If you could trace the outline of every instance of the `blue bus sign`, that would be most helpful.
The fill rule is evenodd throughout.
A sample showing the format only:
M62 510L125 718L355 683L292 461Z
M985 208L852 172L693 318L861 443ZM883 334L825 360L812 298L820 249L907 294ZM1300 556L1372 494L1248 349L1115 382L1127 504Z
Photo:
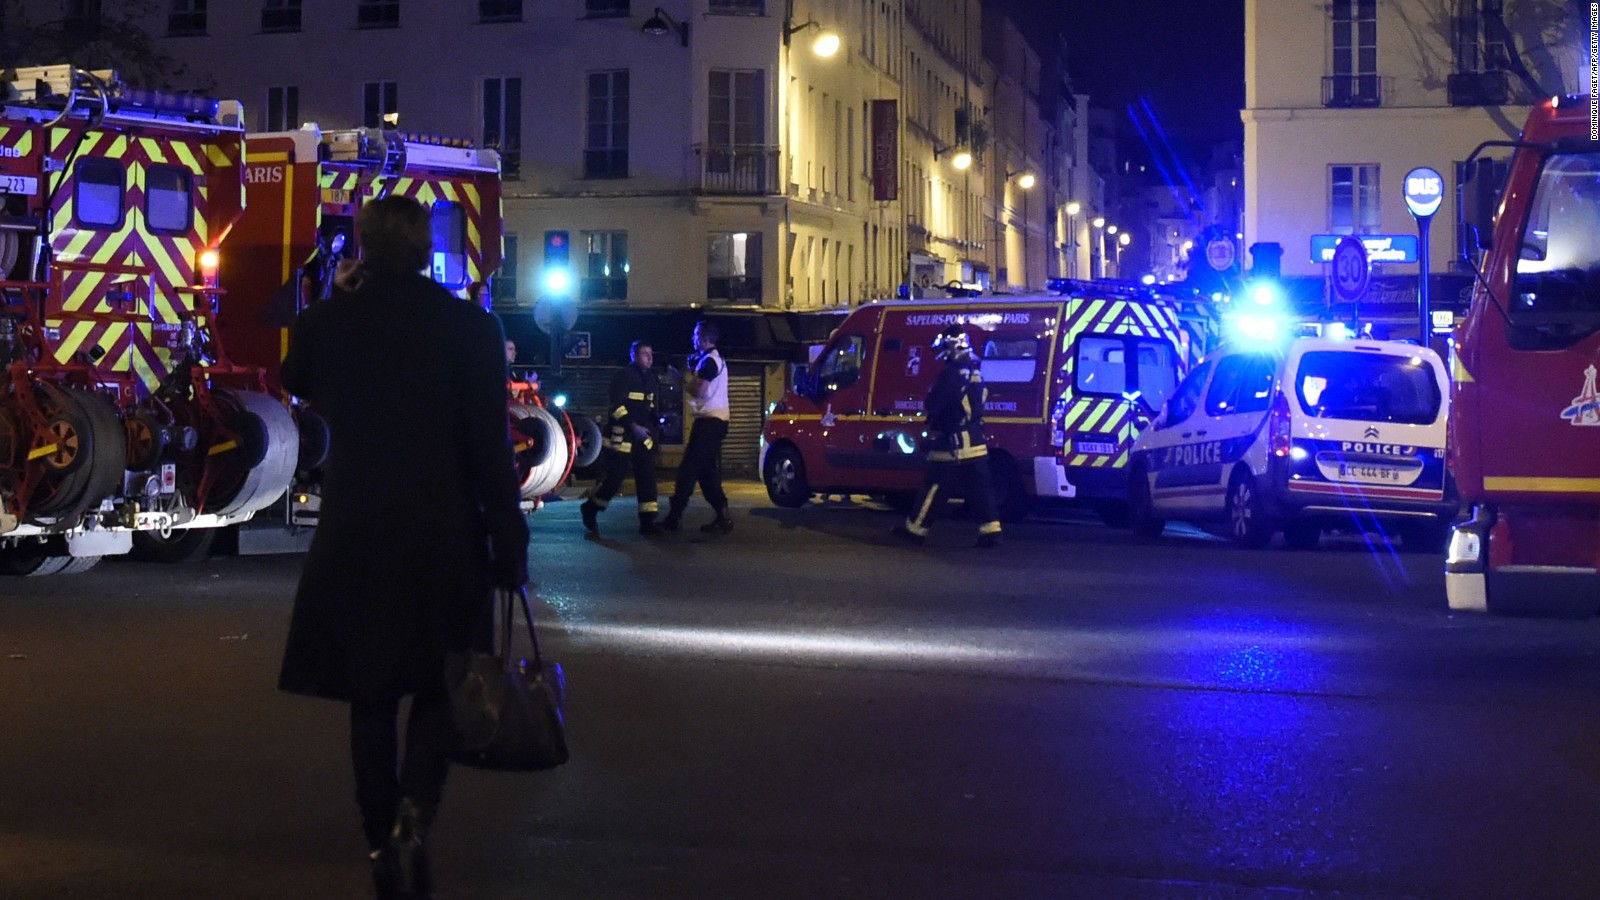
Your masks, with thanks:
M1417 167L1406 174L1404 186L1404 196L1407 207L1414 217L1421 219L1431 218L1439 210L1444 198L1444 181L1439 172L1427 167Z

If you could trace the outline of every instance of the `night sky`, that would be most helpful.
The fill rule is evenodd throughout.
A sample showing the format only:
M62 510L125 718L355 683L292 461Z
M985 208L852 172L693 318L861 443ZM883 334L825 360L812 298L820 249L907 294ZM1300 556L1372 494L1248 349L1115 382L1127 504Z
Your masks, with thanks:
M1188 165L1205 165L1212 144L1227 140L1243 140L1239 112L1244 100L1244 0L1122 0L1018 0L1029 9L1023 15L1050 16L1052 9L1062 24L1069 48L1069 68L1077 90L1089 92L1095 103L1119 111L1118 133L1132 132L1123 108L1146 98L1171 140L1188 154Z

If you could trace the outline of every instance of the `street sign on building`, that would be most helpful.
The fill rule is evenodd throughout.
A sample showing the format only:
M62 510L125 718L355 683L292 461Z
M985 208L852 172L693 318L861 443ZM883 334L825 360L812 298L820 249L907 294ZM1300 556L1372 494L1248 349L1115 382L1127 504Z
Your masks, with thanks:
M1370 264L1400 263L1415 263L1418 258L1418 239L1416 235L1401 234L1397 235L1358 235L1367 255ZM1336 234L1313 234L1311 238L1311 261L1315 263L1332 263L1336 247L1345 236Z
M564 358L578 360L586 360L591 358L592 334L587 331L571 331L568 336L569 345Z

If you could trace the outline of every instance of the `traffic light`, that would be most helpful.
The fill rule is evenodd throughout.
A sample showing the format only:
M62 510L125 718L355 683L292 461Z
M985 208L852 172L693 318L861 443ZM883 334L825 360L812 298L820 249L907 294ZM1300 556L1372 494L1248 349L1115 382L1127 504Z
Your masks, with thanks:
M548 230L544 236L544 260L542 272L542 282L546 293L552 295L565 295L570 293L573 283L573 279L570 262L570 245L569 232L564 230Z

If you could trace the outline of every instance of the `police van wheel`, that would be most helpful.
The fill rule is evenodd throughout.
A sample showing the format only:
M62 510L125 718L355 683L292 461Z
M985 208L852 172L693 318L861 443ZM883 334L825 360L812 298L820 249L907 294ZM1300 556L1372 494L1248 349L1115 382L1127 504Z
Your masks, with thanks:
M770 499L777 506L788 508L798 508L809 502L811 495L805 472L804 462L797 450L789 446L779 446L770 451L767 458L763 478Z
M1227 511L1230 536L1240 545L1249 548L1262 548L1271 540L1275 530L1265 511L1253 477L1242 471L1234 475L1227 494Z
M1136 536L1149 539L1159 537L1165 529L1166 521L1158 517L1155 512L1149 489L1148 476L1142 468L1133 470L1130 476L1128 509L1131 528Z

